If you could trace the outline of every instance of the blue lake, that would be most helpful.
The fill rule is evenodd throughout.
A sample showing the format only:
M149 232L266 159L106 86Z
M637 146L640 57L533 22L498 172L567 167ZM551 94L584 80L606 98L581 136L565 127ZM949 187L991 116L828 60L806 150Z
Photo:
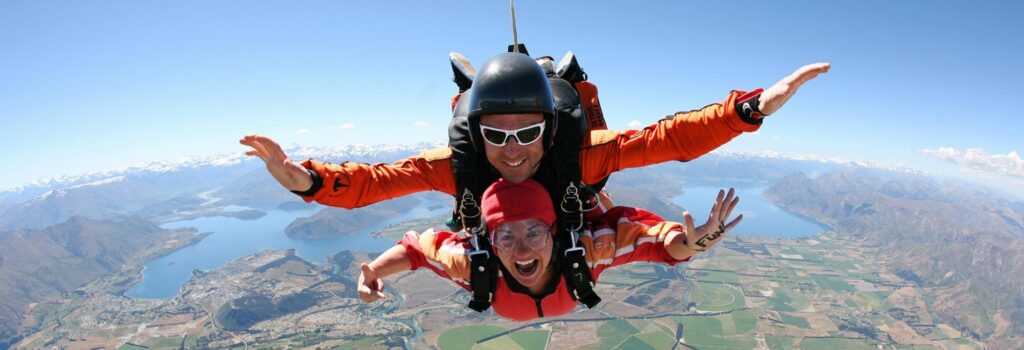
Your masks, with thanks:
M324 263L326 257L344 250L364 252L380 252L394 245L394 241L371 237L369 233L403 221L438 216L451 211L449 203L434 203L426 202L400 215L378 223L357 234L328 238L293 238L286 235L283 230L297 218L310 216L324 207L298 211L273 210L257 220L245 220L218 216L171 222L160 226L167 229L194 227L203 232L213 232L200 242L147 262L142 279L125 294L129 297L147 299L173 297L184 283L190 279L194 270L212 270L226 265L230 260L268 249L295 249L298 255L312 262ZM810 220L788 213L766 199L762 194L767 185L750 183L733 183L729 185L737 188L741 201L734 215L744 214L744 221L731 233L743 235L786 237L804 237L814 235L825 230L824 226ZM720 187L698 185L684 188L684 194L672 199L674 203L691 211L698 226L705 221ZM248 209L244 207L230 206L224 210L233 211Z
M178 293L180 286L190 279L194 270L210 270L224 266L231 260L268 249L295 249L298 255L310 261L321 263L326 262L326 257L344 250L363 252L380 252L394 245L394 241L371 237L369 233L399 222L441 215L452 210L446 203L424 203L400 215L380 222L356 234L329 238L292 238L284 233L285 228L297 218L308 217L324 207L298 211L271 210L264 216L255 220L247 220L218 216L171 222L160 226L166 229L193 227L202 232L213 232L198 243L150 261L146 264L141 281L124 294L133 298L149 299L173 297ZM224 210L233 211L248 209L243 207L229 206Z
M673 203L690 211L697 226L702 225L706 221L720 189L728 190L730 186L736 188L740 201L733 213L733 218L740 214L744 214L744 219L730 234L795 238L812 236L827 230L827 226L785 211L763 196L763 191L769 186L759 183L726 183L719 187L701 186L685 187L683 194L672 199Z

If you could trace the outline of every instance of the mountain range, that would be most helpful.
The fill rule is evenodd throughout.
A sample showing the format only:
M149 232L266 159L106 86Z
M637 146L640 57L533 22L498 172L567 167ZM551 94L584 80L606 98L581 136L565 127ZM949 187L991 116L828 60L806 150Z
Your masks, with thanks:
M130 217L120 221L101 221L75 216L62 223L40 230L24 229L0 233L0 321L0 349L22 331L21 326L26 319L45 314L44 310L32 310L33 303L71 293L81 286L108 274L132 268L158 254L179 248L203 237L192 230L167 231L142 218ZM126 285L132 282L126 279Z
M680 192L683 184L720 183L724 181L756 181L773 185L765 195L791 211L830 225L836 232L873 241L887 253L884 258L895 273L938 295L932 302L939 315L979 339L987 339L998 345L1023 346L1018 335L1024 332L1024 205L982 188L936 179L900 169L887 169L839 160L810 157L784 157L770 153L711 153L691 162L662 164L612 175L608 188L616 202L647 208L672 220L681 220L680 209L669 200ZM11 340L33 328L20 325L38 323L33 318L46 312L25 309L45 299L65 296L86 283L131 265L139 269L148 258L202 237L189 232L163 231L156 224L185 215L212 215L225 206L236 205L259 209L289 209L310 206L278 185L257 159L234 154L157 163L115 171L44 181L0 193L0 317L3 321L0 338ZM345 211L331 208L292 223L287 232L293 236L319 237L374 223L420 202L414 196L358 211ZM421 144L409 146L356 146L334 149L292 147L286 151L295 160L310 158L330 162L391 162L440 144ZM249 301L270 307L266 300L240 299L242 304Z
M160 219L173 215L175 211L197 210L208 204L229 205L234 204L269 210L281 205L299 206L301 202L296 196L279 186L267 172L260 160L238 154L185 159L175 162L158 162L116 171L89 174L42 181L0 193L0 230L24 228L41 228L61 222L75 215L101 219L116 219L131 216ZM292 147L285 151L294 159L312 158L327 162L389 162L441 145L422 143L408 146L352 146L341 148L312 148Z
M1024 268L1024 215L997 194L987 190L918 175L882 171L864 168L848 168L810 179L800 173L784 178L766 192L767 196L788 209L826 223L842 234L862 238L882 248L883 255L879 256L895 274L928 290L935 295L931 309L947 323L955 325L979 339L987 339L994 348L1024 348Z

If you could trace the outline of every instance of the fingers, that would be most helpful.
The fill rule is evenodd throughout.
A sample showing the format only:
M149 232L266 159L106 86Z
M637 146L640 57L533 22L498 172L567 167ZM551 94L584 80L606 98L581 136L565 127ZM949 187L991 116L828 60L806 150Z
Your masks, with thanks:
M378 300L368 286L361 284L357 288L358 294L361 301L365 303L371 303Z
M377 279L377 275L375 271L369 267L370 266L366 263L362 263L360 266L362 275L367 277L369 279L374 280L372 279Z
M253 135L245 135L239 142L244 145L251 147L264 155L260 158L276 160L275 161L287 159L287 157L280 145L271 138L261 135Z
M361 301L365 303L370 303L376 300L373 295L372 290L367 284L368 279L366 278L364 274L360 274L360 276L357 285L357 293Z
M830 68L830 63L816 63L803 66L768 89L761 95L761 103L758 108L766 115L771 115L778 111L796 92L801 85L814 78L818 75L827 72Z
M266 162L269 160L270 154L261 142L257 139L258 135L247 135L238 141L242 144L253 148L253 150L247 151L245 155L254 156L258 156Z
M722 205L723 198L725 194L721 189L718 194L711 210L709 217L708 222L716 222L719 220L719 216Z
M696 233L696 229L692 215L688 211L684 211L683 216L684 214L684 221L686 228L686 233L687 237L693 237Z
M364 263L360 265L361 272L357 289L360 298L363 302L368 303L387 298L383 291L383 284L374 270L370 268L368 264Z
M721 225L722 222L728 219L732 212L738 202L739 197L735 195L735 188L730 188L728 192L720 190L712 209L709 218L709 222L716 225Z
M792 81L791 83L795 85L794 88L798 87L804 83L814 78L818 75L823 73L827 73L830 68L830 63L815 63L813 64L805 65L797 70L792 76Z
M734 228L734 227L740 223L743 218L742 214L735 219L726 225L725 224L725 228L724 232L728 232Z
M730 188L727 196L726 196L723 208L719 217L721 222L722 221L728 220L739 201L739 197L735 195L735 188Z
M361 264L362 274L369 277L373 277L370 280L369 287L376 287L371 289L374 296L378 299L386 299L386 296L383 292L383 284L376 272L365 263Z
M733 211L738 205L740 199L739 197L735 197L731 202L728 209L722 217L723 217L723 221L727 220L731 215Z
M272 139L268 137L261 135L253 135L254 139L267 151L269 155L283 159L287 158L287 157L280 145Z
M720 222L728 219L728 213L735 196L735 192L734 188L730 188L729 190L722 200L722 202L719 206L718 218ZM720 194L724 191L720 190Z

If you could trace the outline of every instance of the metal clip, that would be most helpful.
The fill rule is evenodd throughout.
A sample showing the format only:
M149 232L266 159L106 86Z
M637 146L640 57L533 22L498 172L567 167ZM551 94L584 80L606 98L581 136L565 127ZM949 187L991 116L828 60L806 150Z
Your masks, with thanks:
M485 257L485 259L489 259L490 257L489 251L485 250L480 250L477 245L476 239L475 235L473 239L474 250L467 253L467 257L472 261L474 257L474 256L483 254Z
M570 253L578 251L581 252L581 256L585 256L586 252L586 251L584 247L574 247L572 248L566 249L564 253L565 256L568 257Z
M463 222L466 222L465 218L474 218L479 217L481 213L471 191L467 188L463 193L460 205L459 212L463 219ZM465 212L470 211L472 215L467 215Z

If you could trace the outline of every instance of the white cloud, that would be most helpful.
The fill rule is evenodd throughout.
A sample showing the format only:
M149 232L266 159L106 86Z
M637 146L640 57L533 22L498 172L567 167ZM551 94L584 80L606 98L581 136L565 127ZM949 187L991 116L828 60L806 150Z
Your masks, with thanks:
M310 130L306 128L302 128L298 130L297 129L296 134L305 134L310 132Z
M628 123L628 128L631 129L639 129L643 127L643 124L638 120L633 120Z
M333 128L336 129L340 129L342 130L347 129L351 129L355 128L355 124L351 122L347 122Z
M423 120L413 123L413 125L421 128L426 128L430 126L430 124L426 121Z
M1012 151L1005 155L998 154L992 155L988 155L983 149L977 148L972 148L961 151L951 147L941 147L937 149L926 149L922 151L924 155L933 157L977 171L995 173L1008 176L1020 178L1024 178L1024 161L1017 152Z

